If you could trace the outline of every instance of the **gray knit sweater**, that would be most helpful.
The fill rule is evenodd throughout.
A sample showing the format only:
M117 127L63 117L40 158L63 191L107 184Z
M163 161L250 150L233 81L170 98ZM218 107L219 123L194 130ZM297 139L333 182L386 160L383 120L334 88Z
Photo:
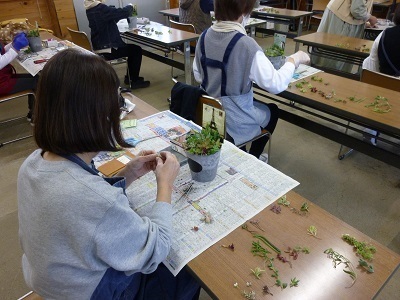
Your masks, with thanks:
M23 251L22 264L24 276L28 286L47 299L89 299L107 269L111 267L129 275L136 272L151 273L166 257L170 249L172 233L172 209L170 203L156 202L147 217L140 217L129 206L128 200L121 189L110 185L100 177L89 173L71 161L49 161L42 159L41 150L36 150L26 160L21 167L18 176L18 194L19 236Z

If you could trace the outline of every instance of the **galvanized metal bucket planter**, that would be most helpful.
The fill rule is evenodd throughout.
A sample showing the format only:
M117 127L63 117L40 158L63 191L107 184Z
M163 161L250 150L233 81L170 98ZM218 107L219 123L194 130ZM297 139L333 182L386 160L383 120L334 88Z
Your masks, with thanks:
M186 152L188 159L188 164L191 171L192 179L199 182L207 182L211 181L216 177L219 161L221 150L211 155L199 155L193 154Z

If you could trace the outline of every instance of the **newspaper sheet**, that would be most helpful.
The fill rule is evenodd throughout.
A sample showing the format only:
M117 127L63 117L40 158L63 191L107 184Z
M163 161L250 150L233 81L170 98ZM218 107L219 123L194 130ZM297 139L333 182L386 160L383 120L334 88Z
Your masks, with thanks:
M298 182L252 156L242 151L232 144L225 141L222 148L217 177L211 182L206 183L194 182L191 178L190 171L187 164L181 167L180 172L174 184L172 199L172 205L174 209L173 221L174 233L171 251L164 263L175 276L191 260L239 226L299 184ZM162 138L176 135L198 126L181 118L168 111L166 111L138 121L138 126L124 133L139 140L153 136L157 137L138 144L140 149L154 149L158 151L169 143ZM156 199L156 181L153 173L149 173L132 183L126 191L132 209L142 216L146 216ZM108 157L103 153L95 160L98 165ZM211 216L212 222L208 223L204 222L205 215ZM190 186L190 193L184 194ZM156 144L154 140L160 140ZM140 150L135 148L135 152Z
M24 51L20 51L16 61L27 71L33 76L37 75L43 68L48 60L52 57L57 53L61 51L72 47L73 48L85 53L94 55L93 53L72 43L68 41L59 41L57 47L44 47L41 51L28 53Z
M324 72L320 70L315 68L308 65L300 64L298 68L295 70L291 83L295 82L304 78L315 74L319 72Z

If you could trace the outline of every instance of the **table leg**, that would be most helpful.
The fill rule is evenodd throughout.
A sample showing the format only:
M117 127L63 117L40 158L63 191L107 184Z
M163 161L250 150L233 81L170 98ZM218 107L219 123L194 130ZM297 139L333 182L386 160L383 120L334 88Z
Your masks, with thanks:
M184 60L185 78L185 83L190 85L191 84L192 84L191 68L190 53L190 42L184 42Z
M299 22L298 30L297 32L297 36L301 36L302 32L303 22L303 17L300 17ZM299 51L299 46L300 46L299 42L296 42L295 48L295 52Z
M255 26L251 26L250 29L250 37L253 37L254 39L255 35Z

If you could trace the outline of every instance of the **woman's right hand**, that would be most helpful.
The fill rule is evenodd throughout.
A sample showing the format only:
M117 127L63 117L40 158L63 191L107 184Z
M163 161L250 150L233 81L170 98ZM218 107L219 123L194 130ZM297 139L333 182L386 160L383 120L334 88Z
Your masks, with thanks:
M157 201L159 201L171 203L171 197L173 184L179 172L180 165L176 157L171 152L165 151L167 152L160 152L160 156L156 158L157 164L154 172L155 172L157 183Z
M306 64L306 65L310 64L310 58L308 54L303 51L300 50L293 54L288 57L293 59L293 62L295 66L295 68L298 68L300 64Z
M376 17L371 15L369 19L368 18L368 23L369 21L370 25L372 28L375 27L376 23L377 25L378 19Z
M23 48L29 45L26 35L23 32L18 34L14 37L12 44L12 47L18 52Z

